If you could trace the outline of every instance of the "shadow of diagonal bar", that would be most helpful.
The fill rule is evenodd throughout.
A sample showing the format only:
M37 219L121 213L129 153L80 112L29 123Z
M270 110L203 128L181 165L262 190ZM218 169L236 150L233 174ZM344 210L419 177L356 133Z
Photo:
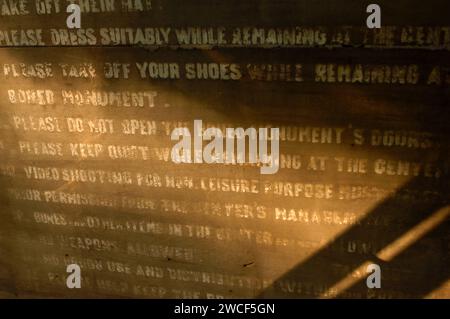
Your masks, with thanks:
M371 211L356 225L352 227L315 254L274 281L272 285L260 294L259 298L411 298L423 298L450 277L450 259L449 244L450 236L449 209L449 182L444 178L432 181L417 177L405 184ZM382 287L378 289L369 289L366 284L366 266L372 262L381 266L382 278ZM389 215L389 227L367 226L366 220ZM422 196L407 196L418 190ZM365 248L358 250L358 245Z

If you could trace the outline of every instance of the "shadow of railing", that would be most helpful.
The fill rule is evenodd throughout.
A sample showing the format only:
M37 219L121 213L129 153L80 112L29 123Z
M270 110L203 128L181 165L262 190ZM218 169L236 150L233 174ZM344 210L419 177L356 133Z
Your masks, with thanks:
M305 261L299 264L274 281L272 285L259 294L257 298L309 298L313 297L338 298L365 298L369 297L396 298L423 298L450 278L450 268L449 239L450 229L449 182L444 178L429 182L425 178L417 177L411 180L367 214L357 225L353 226ZM366 283L366 267L361 267L369 263L379 264L381 268L381 289L368 289ZM396 241L400 241L407 234L410 242L401 248L390 258L379 259L381 254ZM367 220L388 215L392 223L387 227L367 227ZM298 288L305 282L313 283L325 288L322 294L314 295L309 291ZM436 216L437 211L441 218L430 226L429 221ZM412 190L420 191L416 195L410 196ZM286 290L286 284L291 287ZM423 231L424 226L429 228ZM343 284L346 279L349 283Z

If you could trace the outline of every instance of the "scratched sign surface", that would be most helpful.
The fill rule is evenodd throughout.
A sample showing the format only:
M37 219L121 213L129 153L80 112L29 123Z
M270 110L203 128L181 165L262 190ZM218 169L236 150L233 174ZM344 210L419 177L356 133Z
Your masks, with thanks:
M211 298L450 298L449 149L450 49L450 5L448 1L377 1L382 9L382 29L368 29L365 1L251 1L100 0L82 1L0 0L0 298L54 297ZM257 163L173 163L171 131L182 126L192 130L195 120L201 120L204 128L279 128L279 170L274 174L261 174ZM81 7L81 29L68 29L66 7L73 2ZM68 289L66 266L74 263L81 267L81 289ZM381 266L381 288L368 289L366 266L372 263Z

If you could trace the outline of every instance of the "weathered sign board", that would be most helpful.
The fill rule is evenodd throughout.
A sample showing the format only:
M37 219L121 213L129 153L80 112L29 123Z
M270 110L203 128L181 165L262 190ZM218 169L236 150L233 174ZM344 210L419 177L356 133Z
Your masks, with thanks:
M365 1L258 1L74 0L81 8L81 29L67 29L67 0L0 0L0 298L48 297L207 298L450 298L449 155L450 43L450 5L448 1L377 1L382 9L382 29L367 29ZM171 159L171 131L177 127L192 127L194 120L202 120L204 127L280 128L280 168L275 175L261 175L257 164L175 164ZM380 264L383 284L378 290L366 286L366 263ZM77 263L83 272L81 289L68 289L66 266Z

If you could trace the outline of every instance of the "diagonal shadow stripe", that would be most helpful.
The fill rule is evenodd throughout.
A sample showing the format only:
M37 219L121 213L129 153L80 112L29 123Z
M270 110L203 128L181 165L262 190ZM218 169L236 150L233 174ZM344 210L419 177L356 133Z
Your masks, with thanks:
M447 237L449 233L450 225L448 221L441 223L435 228L424 236L416 240L413 245L403 251L390 261L386 262L379 260L380 269L403 269L408 270L396 275L402 278L386 278L389 280L383 281L381 289L374 289L367 292L371 297L382 297L387 295L383 290L394 291L407 290L410 296L416 298L421 298L425 297L444 282L450 278L450 257ZM348 290L367 290L365 277L348 288ZM441 249L440 253L436 253L434 245L437 242ZM345 297L345 292L337 295L337 298ZM447 214L448 219L448 207L446 207ZM409 271L413 268L415 272Z
M383 261L377 258L375 250L369 253L358 253L353 246L354 241L365 244L376 243L381 247L385 247L399 238L409 230L418 225L449 202L449 184L445 179L441 179L437 182L430 182L422 178L417 177L402 186L394 195L384 201L365 216L360 224L352 227L307 260L298 265L279 278L268 288L261 293L257 298L311 298L311 295L297 288L301 282L315 282L321 286L330 288L347 276L351 275L354 269L368 261L372 261L388 269L387 273L389 280L383 281L384 285L380 291L380 295L383 290L386 295L416 298L424 296L450 277L450 270L448 256L448 245L449 223L448 219L442 223L422 238L417 238L417 242L402 252L389 263ZM359 280L357 284L353 285L347 290L336 295L341 298L357 297L361 298L370 297L374 292L366 287L365 280ZM362 226L367 219L386 215L392 217L392 224L387 230L381 228ZM401 198L408 193L412 190L426 190L430 196L419 198L415 203ZM282 282L289 282L293 288L289 293L280 288ZM365 272L361 278L367 278ZM347 249L340 249L343 245Z

